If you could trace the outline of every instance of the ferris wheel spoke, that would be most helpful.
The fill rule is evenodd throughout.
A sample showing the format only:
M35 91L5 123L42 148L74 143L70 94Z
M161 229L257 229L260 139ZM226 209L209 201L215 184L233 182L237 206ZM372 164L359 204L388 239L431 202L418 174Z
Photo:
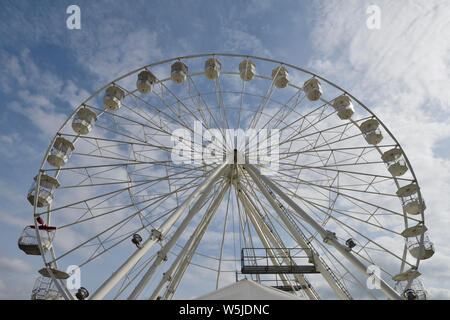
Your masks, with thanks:
M123 240L129 239L129 236L134 233L138 232L143 229L147 227L149 225L153 225L156 221L160 220L163 216L169 215L170 213L174 211L174 209L171 209L171 210L167 212L162 216L154 220L146 226L142 226L144 227L137 230L134 230L125 234L125 238L121 241L119 242L125 241ZM170 233L168 236L171 237ZM125 277L128 278L128 275ZM113 234L109 235L112 236ZM130 273L132 271L131 269ZM206 200L205 203L207 202ZM103 242L105 242L104 240ZM130 282L131 284L131 281Z
M182 105L185 110L194 118L197 120L199 120L197 116L194 112L192 112L191 108L184 103L183 103L182 99L181 99L170 90L164 83L165 82L160 82L161 87L161 91L164 92L164 90L170 93L171 96L175 99L177 103ZM164 101L163 101L162 97L158 96L163 103L167 106L166 102Z
M97 234L82 242L76 246L69 250L68 250L59 256L54 258L52 261L53 262L60 260L66 256L87 245L94 240L97 239L104 234L110 231L116 227L121 225L126 222L129 221L137 215L141 213L140 212L139 210L112 225L103 231ZM144 226L137 230L142 230L146 228L148 226L152 223L148 223L148 225ZM161 217L154 219L153 223L161 219ZM103 253L99 253L96 257L100 256ZM84 262L85 265L88 262ZM121 243L117 243L116 245L117 245ZM90 261L93 260L92 258Z
M128 117L122 117L114 113L110 114L124 121L130 122L130 124L135 124L152 130L163 135L169 135L170 133L169 129L166 124L166 128L163 128L162 123L164 122L160 121L158 123L150 118L151 116L155 117L157 116L145 113L145 117L143 114L142 108L138 108L140 112L137 112L135 107L130 106L124 102L123 105L127 110L131 112L131 114L145 121L145 123L135 120L131 119ZM136 98L136 103L138 106L138 101Z
M282 198L292 208L312 227L330 244L346 258L357 268L364 274L369 277L366 266L352 254L342 245L338 242L336 237L326 230L319 224L313 219L288 197L274 184L266 177L260 175L256 168L251 165L246 165L246 169L252 174L256 177L262 180ZM392 299L399 299L399 294L392 289L384 280L377 278L380 282L381 289L386 295Z
M238 191L235 187L235 195L239 222L239 226L241 230L242 237L240 238L240 242L242 243L241 247L244 252L245 249L245 254L250 255L256 256L255 248L253 242L249 228L249 223L244 203L241 208L241 203L240 198L238 195ZM256 276L258 281L260 281L260 277L258 273ZM246 229L248 229L246 237Z
M146 121L145 123L136 120L129 117L122 116L118 114L111 111L101 109L92 105L85 105L94 110L100 111L103 115L108 116L108 119L112 119L115 123L114 124L117 130L118 124L117 120L125 121L123 123L127 123L128 125L132 125L147 128L153 130L161 134L167 135L170 132L163 130L162 126L155 123L151 120L141 114L136 112L133 108L124 103L123 104L124 108L131 112L131 114L136 115ZM154 126L149 125L154 123ZM98 126L98 124L95 125Z
M329 139L322 145L320 147L324 146L328 146L328 144L339 142L347 139L343 138L345 133L350 128L354 126L352 122L347 122L342 124L325 128L325 129L315 131L310 133L302 134L309 129L315 126L315 124L297 133L295 136L286 138L286 139L280 142L280 146L281 145L295 141L298 139L304 139L313 136L317 135L321 135L328 132L335 133L337 134L333 138L339 137L338 141L328 141ZM355 123L364 121L372 117L366 117L354 121ZM352 138L356 136L360 136L362 135L361 131L353 136L348 136L345 138ZM319 148L316 144L313 148ZM342 129L342 131L337 131L337 129Z
M171 93L172 96L176 99L176 103L181 104L195 120L199 120L197 116L190 109L186 104L164 85L160 84L164 87L164 89ZM199 134L194 130L191 129L191 126L188 125L183 123L183 128L186 128L194 134L194 138L192 142L194 143L194 148L198 147L199 148L203 147L203 145L197 143L197 138L200 138L196 135ZM206 129L210 129L205 122L201 121L202 126ZM166 103L162 97L158 96L162 102ZM168 135L172 134L170 132L166 132L167 136ZM221 131L224 138L225 140L225 136L223 134L222 129ZM216 145L217 147L221 147L220 145ZM216 141L214 141L213 144L216 144Z
M164 106L170 110L173 114L177 116L177 118L176 123L181 126L185 128L189 128L190 126L186 123L184 121L180 109L177 111L173 109L173 105L168 104L165 100L164 95L164 91L172 92L168 89L168 88L161 84L160 88L161 94L159 94L155 91L153 91L153 94L162 102ZM179 106L181 105L190 113L192 117L198 120L197 116L190 111L180 99L176 96L172 94L176 101L175 103ZM174 119L171 116L172 120Z
M362 182L367 183L368 185L375 184L374 179L385 179L379 182L383 182L386 180L391 180L395 179L391 176L388 176L371 173L346 170L335 169L336 166L314 166L297 164L283 163L282 162L279 164L283 166L283 171L286 172L292 171L294 172L299 169L307 169L311 171L320 175L323 175L329 178L323 171L328 172L334 172L338 175L347 175ZM413 180L405 178L397 177L396 179L400 181L413 182ZM357 176L370 177L371 181L369 182Z
M152 202L148 204L140 210L138 210L139 215L141 211L147 209L152 206L158 204L167 198L176 191L173 191L168 193L155 195L151 198L145 199L139 202L135 202L126 205L97 215L93 215L92 210L106 209L104 207L100 208L99 207L101 204L109 200L115 196L115 195L105 199L100 202L89 208L86 201L84 202L88 209L88 210L82 213L78 219L71 223L57 227L60 229L64 228L78 224L100 217L113 213L115 213L128 208L146 203L152 201ZM189 186L185 185L177 189L176 192L182 192L189 189L193 186L197 186L199 184L191 183ZM91 213L91 217L81 220L87 213Z
M260 129L265 129L274 118L281 112L283 112L283 114L272 127L272 129L276 129L279 124L283 122L286 117L288 117L303 100L304 96L300 99L299 98L303 91L300 89L295 91L295 93L283 104L281 104L277 112L276 112L271 116L268 114L269 119L265 123ZM258 120L263 113L264 115L264 107L260 108L264 100L266 100L266 104L270 100L270 96L263 96L260 106L258 109L260 113ZM288 104L296 97L297 97L296 101L292 107L288 107ZM256 135L249 140L248 144L250 145L256 137ZM242 106L243 98L241 100L241 106L239 116L240 117L241 110ZM252 126L249 127L252 129L256 126L257 122ZM279 132L283 132L283 130L287 127L280 129L279 128ZM287 112L285 110L286 108L289 109ZM240 127L240 122L239 125Z
M186 101L190 100L191 102L192 107L194 107L195 111L199 113L201 120L201 122L205 124L204 126L207 128L211 128L211 121L208 121L201 107L204 100L202 100L201 95L198 90L193 81L190 75L187 76L188 80L184 85L188 97L181 100L186 100ZM196 92L192 92L194 87L195 91ZM210 107L206 106L204 107L208 108Z
M276 128L279 123L283 122L283 119L287 117L290 113L294 111L297 106L303 101L304 97L304 94L300 100L301 93L304 92L300 89L294 92L294 94L289 97L286 101L286 102L281 105L280 106L276 112L271 116L269 118L261 128L262 129L269 125L269 124L278 114L283 113L283 115L279 118L278 118L276 123L270 127L275 128ZM289 107L289 103L290 103L296 98L295 102L294 102L292 107ZM263 97L267 100L266 105L269 101L271 97L265 98L267 97ZM288 113L285 109L289 109ZM263 110L260 111L263 112Z
M148 268L149 264L153 262L156 258L157 254L155 253L148 258L141 262L137 264L131 269L123 279L121 284L116 293L113 299L116 300L121 296L144 271Z
M225 105L223 99L220 81L220 77L219 79L214 79L214 88L217 101L218 111L218 112L220 116L221 124L221 128L227 129L230 128L227 117Z
M255 174L255 168L251 167L251 169L247 171L260 190L281 219L286 226L291 236L294 240L306 253L309 259L313 259L319 271L339 298L344 299L352 299L351 295L342 283L338 280L336 276L326 264L324 260L320 259L317 259L317 253L314 248L310 246L310 241L306 239L303 233L289 216L282 205L275 197L272 191L269 192L266 186L273 190L277 188L272 185L269 186L270 180L264 179L264 184L259 179L258 175ZM311 287L309 291L306 292L311 299L318 299L319 297L315 290ZM304 277L299 279L301 284L309 285L309 283ZM281 197L282 193L278 190L277 192ZM284 196L281 198L285 199Z
M331 189L322 186L310 184L308 184L312 187L318 187L318 189L313 189L319 191L320 189L333 192L335 194L345 198L349 201L354 204L359 203L365 204L377 209L377 210L381 210L385 211L389 214L395 215L404 217L403 216L403 214L399 212L394 211L388 208L383 207L356 197L350 195L342 192L336 192L335 190ZM293 192L282 184L278 183L274 180L277 185L281 188L285 189L287 193L294 197L299 197L299 195ZM408 217L409 220L415 221L419 223L422 221L420 220L412 217Z
M230 186L229 183L224 182L215 190L214 194L210 197L211 201L202 217L202 218L193 233L185 244L168 270L164 274L160 282L153 292L149 299L152 300L156 299L161 292L165 284L169 282L164 295L173 294L177 285L181 280L183 274L187 267L191 262L192 257L212 219L223 200L224 197Z
M278 251L281 255L281 257L284 257L283 249L285 245L279 242L275 237L271 237L271 230L267 228L267 226L261 218L262 216L261 214L246 192L242 189L239 189L244 192L238 192L237 196L238 196L246 212L252 223L257 234L263 245L266 249L271 259L273 265L280 266L283 262L292 263L289 259L284 258L285 261L280 261L284 259L282 258L278 258L275 251ZM281 281L284 285L289 286L293 289L293 284L290 278L284 275L285 274L280 274ZM304 284L305 280L302 281L297 277L296 281Z
M296 127L294 126L300 122L300 125L298 125L299 129L299 131L302 130L303 126L304 123L307 117L312 115L321 110L319 114L323 114L327 104L325 103L313 109L307 113L303 115L299 114L299 117L294 120L293 121L286 124L285 125L282 129L291 128Z
M84 202L89 201L116 194L120 193L134 187L137 187L145 184L151 182L151 179L147 182L131 186L108 192L103 193L99 195L82 200L73 202L70 203L56 208L52 208L47 210L40 213L36 213L35 215L36 217L44 214L51 213L67 208L75 206L79 204L83 204Z
M226 207L224 222L222 236L220 248L218 266L218 270L216 280L216 291L219 287L220 273L222 265L223 252L224 248L225 238L227 227L227 223L229 215L229 208L231 197L230 198L231 192L231 188L229 188L228 197Z
M331 211L344 217L350 218L357 221L388 232L400 236L400 233L385 227L380 224L376 224L369 222L370 219L373 215L373 213L367 212L368 213L360 212L350 212L348 213L342 210L335 209ZM315 202L309 199L299 196L295 197L310 205L316 210L321 212L325 215L332 219L337 219L335 215L332 215L329 211L327 206ZM362 219L357 217L356 215L365 215L369 216L368 219ZM378 209L374 211L376 212L378 210ZM365 209L362 211L366 211Z
M248 199L255 209L259 208L265 213L263 217L271 234L273 234L277 242L282 244L283 242L280 236L277 232L273 222L274 220L286 233L290 233L287 227L280 221L278 217L274 216L267 208L269 208L271 204L269 202L261 203L265 197L261 197L261 194L257 194L253 188L249 188L249 185L251 185L251 181L250 183L249 178L245 173L245 182L241 183L241 187L244 189L245 193L250 194L250 196L246 195ZM253 201L251 196L255 199L256 203ZM283 245L279 248L284 247ZM291 239L295 240L294 238Z
M278 70L275 75L276 76L273 76L271 81L266 91L264 96L261 101L252 119L250 123L249 128L254 129L256 126L262 113L263 112L266 105L269 101L274 91L274 81L276 77L278 74L279 70Z
M102 299L117 283L142 257L153 245L158 240L157 237L150 237L139 250L134 253L114 274L105 281L92 297L91 299ZM226 167L226 164L223 164L214 170L214 171L185 201L170 217L166 219L162 225L155 231L162 235L166 233L167 229L171 227L186 208L188 206L194 201L197 196L212 184L223 171Z
M197 131L192 129L192 126L177 121L176 123L192 133L194 135L194 139L190 141L189 140L189 143L193 143L194 150L196 150L196 148L202 148L203 146L202 144L197 142L197 140L202 140L197 138L201 138L203 137L198 137L198 133ZM172 149L164 146L162 146L154 145L158 148L162 149L163 151L167 151L172 152ZM165 137L167 137L172 136L172 132L168 131L170 129L163 131ZM191 145L187 144L188 142L186 142L182 141L183 145L184 143L188 149L191 149ZM223 146L217 145L216 141L211 142L219 148ZM140 123L137 123L137 125L141 125L143 127L149 127L144 124ZM154 140L154 139L153 135L148 135L150 140ZM199 119L191 112L190 112L197 121ZM202 122L202 127L203 125L206 129L210 129ZM147 135L145 133L143 138L147 139ZM179 100L181 104L182 103L181 101L177 96L178 102ZM125 105L128 108L132 110L132 108ZM225 136L221 130L223 137L225 137ZM149 128L153 129L155 128L151 127ZM129 120L130 119L124 118L125 119Z
M128 299L135 299L140 295L150 279L153 275L158 267L167 259L167 255L190 222L200 209L203 207L212 187L216 182L220 175L227 168L228 164L222 164L207 178L205 180L186 200L177 210L169 220L167 220L160 228L162 234L167 234L168 230L173 226L173 224L188 206L195 200L195 204L190 208L188 213L180 225L179 225L174 234L163 247L158 254L158 256L152 265L143 276L130 295Z
M290 97L286 103L282 106L279 109L274 115L273 118L264 125L263 128L265 128L270 122L278 113L282 112L282 114L276 121L272 127L272 128L276 128L280 125L293 113L294 113L299 116L301 116L302 115L294 110L305 100L305 95L302 95L303 91L304 90L297 90L292 97ZM290 107L289 108L289 103L295 98L294 104ZM282 129L279 130L282 131ZM287 111L285 110L288 109Z
M122 132L105 127L97 124L97 127L99 127L105 130L118 135L128 138L132 140L140 142L140 143L145 145L146 144L146 140L143 140L139 137L132 135L126 134ZM172 150L164 146L155 146L163 151L167 152L169 151L171 152ZM189 145L186 146L190 149L192 147ZM194 143L196 143L195 139L194 138ZM191 131L193 130L191 129L190 129ZM185 142L182 143L185 144ZM156 145L151 145L154 146Z
M286 139L291 139L312 128L315 128L318 124L332 116L337 112L334 111L330 113L326 114L325 115L325 111L329 105L323 104L304 115L300 115L297 119L281 128L280 131L284 131L284 130L293 128L295 123L300 122L297 130L291 130L294 132ZM308 117L315 117L312 119L308 121ZM304 124L310 124L305 129ZM318 112L318 115L315 114Z
M127 93L127 95L144 104L159 114L165 115L164 116L166 121L169 121L173 123L176 123L181 126L189 128L186 123L180 122L180 121L177 116L172 116L168 113L164 111L162 111L163 109L156 106L152 104L138 96L133 92L128 90L125 88L121 87L122 90ZM177 115L177 112L167 105L165 105L170 111L173 115ZM159 96L153 91L153 92L159 99ZM159 88L162 89L162 87Z
M155 183L155 180L156 179L149 179L147 181L116 190L109 192L104 193L91 198L80 201L74 202L60 207L49 209L46 211L35 215L37 215L38 216L45 213L58 211L59 210L72 207L76 207L76 205L86 203L90 201L102 198L105 198L101 203L106 201L112 197L114 197L123 192L131 189L132 188L137 188L141 186L143 186L150 183ZM166 180L163 178L158 178L157 180ZM174 175L181 174L179 173L174 173ZM186 185L182 187L184 187L187 189ZM182 189L178 190L181 191Z
M108 142L115 143L118 145L125 145L136 146L153 148L164 151L171 152L171 148L170 147L166 147L159 145L155 145L148 142L144 142L142 143L133 141L117 140L118 139L105 138L90 136L81 136L70 134L65 133L61 133L61 136L65 136L75 138L75 137L79 139L80 140L85 141L90 144L90 140L99 141L104 141ZM89 154L81 153L79 154L82 155L86 156ZM77 153L73 153L71 154L75 154Z
M393 194L380 192L365 191L360 189L346 188L334 186L325 186L298 178L294 177L288 175L283 172L276 172L278 173L282 176L287 178L288 179L292 182L294 182L302 184L309 185L327 190L328 191L333 191L336 189L353 192L362 193L374 194L375 195L390 197L398 197L397 194ZM281 179L283 178L275 178L274 181L278 181L282 183L286 181ZM339 190L339 194L343 194L344 195L345 194L340 191ZM272 170L269 168L264 168L270 170Z
M85 169L92 169L110 167L115 167L112 169L123 167L136 166L147 165L151 165L155 167L167 167L181 169L186 167L184 166L171 165L172 161L142 161L132 160L127 162L97 165L84 166L70 167L66 167L55 169L46 169L42 172L64 171L68 170L70 171L77 172L74 170ZM146 169L150 169L147 166ZM92 156L91 154L87 156ZM119 158L115 160L120 160ZM111 157L108 158L111 159ZM100 157L103 158L105 157Z
M123 184L133 183L138 183L157 182L163 180L169 179L172 177L172 179L186 179L183 177L173 178L173 176L181 174L183 172L175 172L166 176L162 178L158 178L150 176L147 177L151 179L137 180L121 180L105 177L98 177L98 175L103 174L112 170L116 168L112 168L112 169L94 173L80 174L87 177L78 183L82 183L88 179L90 180L91 184L82 184L62 186L59 188L64 189L81 188L90 187L103 186ZM112 182L95 183L93 182L93 178L109 181ZM114 166L117 168L122 166Z
M368 293L372 298L376 299L376 298L368 287L366 283L362 283L349 269L348 266L345 265L342 260L335 256L336 255L320 241L318 241L314 243L321 249L322 256L322 258L324 254L326 256L328 261L332 262L332 260L336 262L345 272L341 274L340 280L348 282L349 280L344 277L347 273L354 281L357 285ZM304 227L303 224L302 227ZM331 255L332 259L330 257Z
M324 109L318 117L321 119L315 123L310 122L306 116L303 120L301 126L302 128L304 124L311 124L302 130L299 127L299 132L295 132L284 139L280 144L281 145L288 143L292 146L293 143L302 140L306 142L310 147L315 148L318 142L321 138L326 141L333 139L327 139L323 137L324 133L330 134L335 133L335 137L342 136L348 128L348 124L342 126L338 126L334 128L328 126L327 129L321 130L317 129L317 124L324 120L325 120L329 117L331 117L334 113L329 114L325 117L321 117L323 113ZM316 130L312 133L307 134L306 132L311 129ZM336 129L343 127L343 131L335 131ZM312 138L316 135L315 140L309 140L306 138ZM305 134L301 134L305 132Z
M333 215L331 215L320 208L320 205L312 203L311 201L304 200L312 205L316 210L320 211L325 214L331 216L329 217L340 225L352 231L354 235L360 236L366 240L370 243L374 244L376 246L381 250L388 253L393 257L403 262L403 258L397 255L390 250L383 246L377 242L364 235L357 230ZM387 231L394 234L401 235L394 231L375 224L371 223L367 221L361 221L367 225ZM347 215L338 211L334 211L342 215L356 220L361 220L353 216ZM374 261L370 260L370 261L365 258L365 260L374 264ZM354 253L359 255L361 257L358 251L355 250Z
M245 92L246 83L243 79L241 80L242 86L241 84L240 101L238 116L237 123L237 128L238 130L241 129L241 118L243 109Z
M290 190L286 188L279 184L280 188L285 189L287 193L302 201L304 204L308 204L313 206L316 210L323 212L326 216L331 217L333 216L328 212L330 208L326 206L317 202L313 201L315 199L300 196L296 193L292 193L291 190ZM376 227L384 229L393 233L398 234L398 233L390 230L381 226L373 224L369 222L368 221L373 213L370 212L365 209L360 207L363 211L367 211L365 213L363 212L357 214L364 215L369 215L369 219L364 220L356 217L357 216L347 214L343 211L335 209L331 210L334 212L339 213L345 216L359 221L365 223L370 224ZM351 213L356 214L356 211ZM379 208L378 208L374 211L376 212ZM314 210L310 210L310 211L314 212Z
M187 77L189 82L195 89L197 94L195 96L198 96L199 100L201 100L205 108L209 115L210 120L207 128L211 128L211 119L216 127L216 128L220 128L221 127L218 122L213 113L203 94L201 94L191 75L187 75L189 76ZM222 137L225 139L225 136ZM193 97L195 97L194 96L190 96Z

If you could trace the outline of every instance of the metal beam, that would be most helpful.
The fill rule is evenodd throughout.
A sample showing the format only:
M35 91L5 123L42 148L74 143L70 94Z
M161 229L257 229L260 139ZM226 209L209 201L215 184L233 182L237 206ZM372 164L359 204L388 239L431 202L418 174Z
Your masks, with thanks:
M220 192L204 215L205 219L202 220L197 227L194 232L184 246L180 253L170 267L164 274L160 282L148 300L153 300L157 298L166 283L170 281L175 270L177 268L183 263L189 262L185 259L183 262L182 259L186 257L188 252L190 248L192 248L197 239L202 237L203 233L202 231L208 227L209 223L216 212L219 206L222 202L226 192L231 184L227 183L226 185Z
M268 232L267 228L260 223L261 221L257 219L258 214L255 207L248 201L247 196L244 191L238 182L236 185L238 191L237 195L239 199L242 203L246 212L250 219L256 231L259 236L261 241L268 251L271 258L272 263L277 266L281 265L280 264L275 254L271 248L270 241L275 239L275 237L270 238L270 231ZM280 274L281 281L282 281L284 286L293 288L288 277L284 274Z
M214 182L223 172L228 165L227 163L223 163L212 172L204 181L178 208L159 228L153 229L151 235L141 248L137 249L130 258L103 283L92 296L90 300L96 300L103 299L108 293L136 264L150 249L155 243L162 240L162 237L167 231L176 221L179 217L192 203L202 192L211 186Z
M241 273L244 274L306 274L319 273L319 272L314 265L300 265L284 266L280 265L268 266L250 266L242 266Z
M302 209L288 196L275 185L268 177L261 175L258 169L251 164L246 164L243 168L250 174L256 183L260 183L261 180L272 190L278 194L283 200L313 228L321 235L325 243L333 245L340 253L364 274L368 277L376 277L376 274L368 272L368 267L349 251L347 247L339 243L335 234L330 231L326 230ZM381 290L387 295L389 299L396 300L403 298L383 280L377 277L379 281Z
M315 264L317 268L332 289L340 299L347 300L352 299L351 295L340 281L332 272L322 259L312 250L303 233L291 220L281 208L271 193L267 189L257 178L253 173L250 173L251 177L270 204L286 226L300 247L305 248L309 248L309 250L305 250L311 262Z
M280 243L276 236L272 232L260 214L255 205L241 184L237 184L238 191L241 190L238 194L243 194L240 197L241 202L249 208L249 212L254 213L252 216L256 223L270 242L272 243L272 247L274 247L278 248L277 251L280 251L283 257L283 261L287 264L291 263L283 254L284 252L279 249L285 247L284 243ZM302 285L308 288L304 291L311 300L319 300L320 298L318 294L302 274L294 274L294 278ZM267 248L271 247L269 244L265 244Z
M136 286L128 298L129 300L133 300L137 299L140 294L143 290L157 269L163 262L167 260L167 256L182 234L186 228L193 218L202 207L209 194L210 194L211 188L207 188L201 195L191 209L180 225L167 243L158 252L155 260Z

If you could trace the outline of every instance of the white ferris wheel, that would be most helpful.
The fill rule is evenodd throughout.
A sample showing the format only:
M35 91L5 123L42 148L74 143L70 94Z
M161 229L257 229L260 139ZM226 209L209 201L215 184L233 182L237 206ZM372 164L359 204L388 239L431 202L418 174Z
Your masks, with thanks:
M150 64L121 76L97 91L80 105L55 134L27 196L33 208L33 223L25 228L19 239L19 248L29 255L40 255L44 263L32 292L32 299L174 299L200 296L243 279L304 299L427 299L427 293L420 278L419 262L434 255L434 247L428 236L424 218L425 205L412 167L398 142L378 117L352 95L319 75L289 64L265 58L233 54L203 54L170 59ZM76 265L82 287L73 289L67 280L71 275L66 267Z

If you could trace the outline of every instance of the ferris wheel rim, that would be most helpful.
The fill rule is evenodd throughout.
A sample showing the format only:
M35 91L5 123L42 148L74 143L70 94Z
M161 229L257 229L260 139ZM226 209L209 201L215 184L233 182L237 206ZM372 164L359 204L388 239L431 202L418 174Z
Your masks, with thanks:
M112 85L121 80L142 70L163 64L178 60L180 61L188 59L215 56L237 57L258 60L282 65L291 68L318 78L342 92L350 97L374 117L378 120L380 124L393 140L398 148L402 151L403 156L406 162L414 181L418 184L418 182L412 166L407 156L402 147L395 137L381 120L366 106L359 100L350 93L328 80L314 73L302 68L276 60L258 57L257 56L233 54L219 53L211 53L207 54L201 54L178 57L164 60L143 66L119 77L110 82L106 85L98 90L79 105L74 111L66 120L59 129L51 141L40 166L38 175L40 176L44 169L46 158L56 139L61 135L61 131L74 116L79 109L85 106L92 99L102 92L109 86ZM421 222L425 227L424 209L420 209ZM418 193L419 201L423 201L419 186ZM417 259L416 268L417 270L421 259ZM36 215L36 205L35 203L33 210L35 217ZM44 258L44 264L48 265L44 255L40 255ZM51 269L48 273L52 274ZM35 220L35 224L37 228L37 223ZM404 214L406 216L405 211Z

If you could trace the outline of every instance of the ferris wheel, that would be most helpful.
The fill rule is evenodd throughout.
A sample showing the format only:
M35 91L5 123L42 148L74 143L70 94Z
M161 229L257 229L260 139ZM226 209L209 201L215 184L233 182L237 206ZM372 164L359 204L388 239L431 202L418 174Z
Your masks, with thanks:
M32 299L172 299L197 297L245 278L303 299L427 299L427 293L420 278L419 263L435 254L425 224L425 206L415 174L400 144L376 115L354 96L319 75L289 64L265 58L233 54L203 54L159 61L130 72L105 85L82 103L58 130L50 144L26 198L33 207L33 223L25 228L18 242L20 249L30 255L40 255L44 263L32 293ZM78 288L69 286L69 266L76 266L81 280Z

